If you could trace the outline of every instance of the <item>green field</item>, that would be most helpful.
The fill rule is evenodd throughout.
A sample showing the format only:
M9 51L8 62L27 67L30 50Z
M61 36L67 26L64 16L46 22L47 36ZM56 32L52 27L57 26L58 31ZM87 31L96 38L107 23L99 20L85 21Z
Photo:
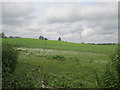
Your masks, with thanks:
M43 40L24 38L15 38L11 39L9 38L1 40L4 42L7 42L11 44L15 45L16 49L19 51L19 55L17 68L15 72L15 77L20 79L22 81L26 80L26 82L23 82L29 84L29 79L30 81L30 82L34 83L36 88L45 87L54 87L77 88L94 88L98 87L97 82L95 78L95 72L101 72L103 71L105 66L110 59L111 59L110 55L114 53L115 49L119 46L115 45L100 45L84 44L74 43L59 41L47 40Z
M62 42L59 41L47 40L48 41L44 40L35 39L25 38L17 38L19 39L14 38L12 39L3 39L3 41L6 41L12 44L13 44L18 47L34 48L42 48L51 49L64 50L68 50L77 51L86 52L101 53L107 53L105 54L113 52L116 47L119 47L116 45L98 45L82 44L74 43L60 41Z

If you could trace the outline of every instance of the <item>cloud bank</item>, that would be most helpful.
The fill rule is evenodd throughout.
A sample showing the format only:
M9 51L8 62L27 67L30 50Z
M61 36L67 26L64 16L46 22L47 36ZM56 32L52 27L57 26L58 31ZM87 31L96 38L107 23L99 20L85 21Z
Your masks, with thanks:
M3 3L2 8L2 20L3 32L8 36L12 35L13 36L19 36L27 38L37 38L41 35L45 36L46 37L51 40L57 40L59 36L60 37L64 40L71 42L78 42L76 43L85 42L93 42L97 43L102 42L117 42L118 40L118 7L117 3L77 3L52 3L46 2L48 3L17 3L11 2L13 3Z

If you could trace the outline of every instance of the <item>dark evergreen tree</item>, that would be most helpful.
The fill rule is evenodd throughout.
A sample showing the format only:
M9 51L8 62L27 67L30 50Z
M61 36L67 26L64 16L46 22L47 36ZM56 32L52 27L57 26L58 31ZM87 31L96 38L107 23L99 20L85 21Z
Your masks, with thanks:
M59 36L58 41L61 41L61 37L60 38Z

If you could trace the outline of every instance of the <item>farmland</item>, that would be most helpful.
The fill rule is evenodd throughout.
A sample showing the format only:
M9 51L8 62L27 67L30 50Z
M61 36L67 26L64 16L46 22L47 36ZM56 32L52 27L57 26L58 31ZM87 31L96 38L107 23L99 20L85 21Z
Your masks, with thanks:
M54 87L59 88L57 87L74 88L96 88L98 87L97 82L95 77L95 73L97 72L101 72L104 70L106 63L110 61L111 57L109 56L112 55L117 47L117 45L101 45L85 44L73 43L61 41L46 40L42 40L26 38L15 38L11 39L6 38L8 39L3 39L3 42L7 42L14 45L18 51L19 53L18 63L14 76L14 78L19 78L19 82L21 82L25 85L26 83L26 87L34 87L39 88L44 87L42 88L50 87Z

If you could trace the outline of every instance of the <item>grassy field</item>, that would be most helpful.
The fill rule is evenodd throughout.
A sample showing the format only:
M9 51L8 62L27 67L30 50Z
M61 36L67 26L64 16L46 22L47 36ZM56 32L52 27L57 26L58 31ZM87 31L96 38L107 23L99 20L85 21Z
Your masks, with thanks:
M10 38L8 39L3 39L3 41L6 41L12 44L13 44L18 47L34 48L42 48L51 49L64 50L68 50L79 51L86 52L101 53L109 53L113 52L116 47L119 47L116 45L97 45L83 44L73 43L61 41L60 43L60 41L46 40L48 41L44 40L35 39L25 38L16 38L10 39Z
M15 76L19 78L24 81L25 79L28 85L29 84L29 80L33 83L34 83L36 88L45 87L54 87L77 88L94 88L98 87L97 82L95 78L95 72L101 72L103 71L106 64L111 58L110 59L110 55L114 53L114 52L117 47L117 45L100 45L82 44L74 43L59 41L45 40L47 41L35 39L22 38L14 39L3 39L3 42L7 42L13 44L18 48L15 48L19 51L19 55L17 68L15 72Z

